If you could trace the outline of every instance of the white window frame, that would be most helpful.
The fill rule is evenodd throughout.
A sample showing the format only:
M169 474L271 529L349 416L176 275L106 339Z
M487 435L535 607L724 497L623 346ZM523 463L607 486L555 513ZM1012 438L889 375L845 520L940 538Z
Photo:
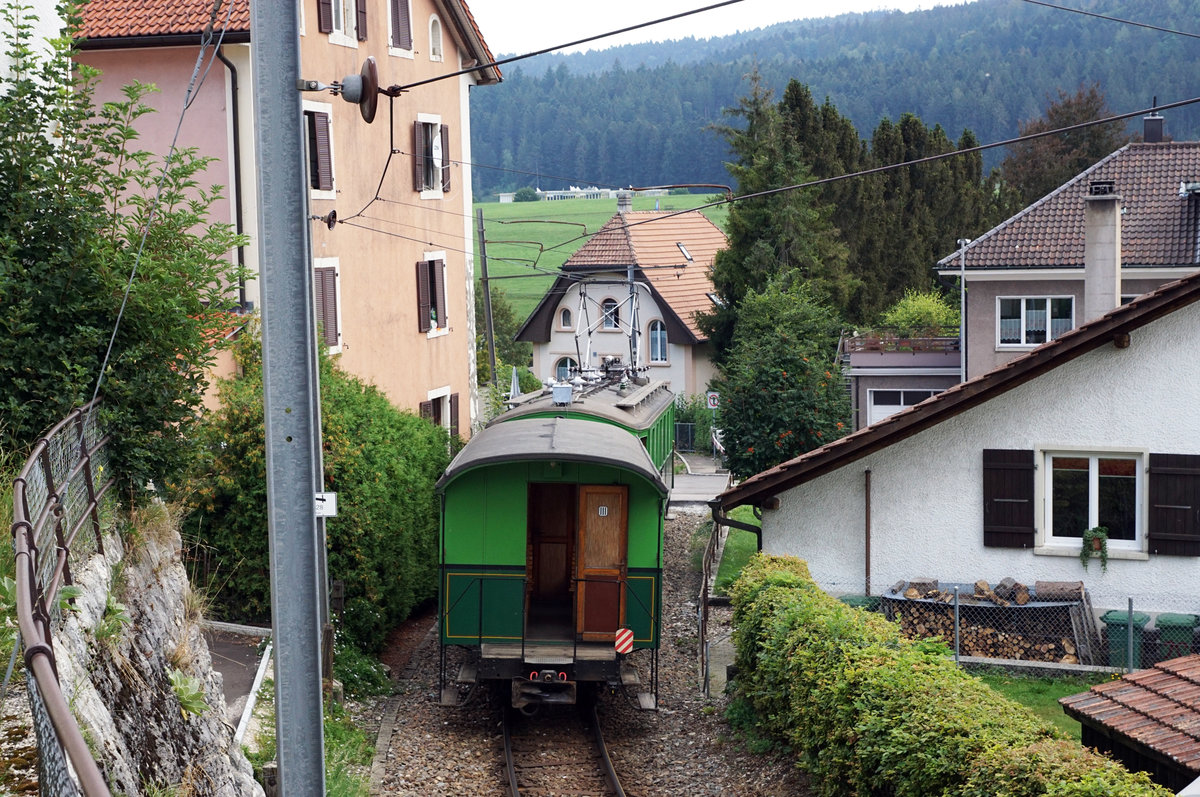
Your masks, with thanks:
M1054 339L1075 328L1076 304L1076 297L1069 294L1065 295L996 296L995 339L997 350L1028 350ZM1019 301L1021 310L1020 321L1021 343L1002 343L1002 323L1001 312L1002 302L1007 300ZM1026 342L1028 327L1026 315L1028 301L1045 301L1047 340L1040 342ZM1071 304L1071 313L1070 326L1060 335L1052 334L1051 304L1052 300L1069 300Z
M344 326L344 316L342 310L342 298L340 258L336 257L313 258L312 265L314 271L319 268L333 268L335 276L335 311L338 328L338 345L326 347L326 352L331 355L343 353L345 333ZM315 313L316 311L316 295L314 286L313 301Z
M880 388L867 390L867 425L873 424L923 401L931 396L942 392L942 390L933 388ZM901 402L897 405L876 405L875 398L876 393L886 393L893 392L901 394ZM923 394L919 400L912 402L908 401L904 393L919 393ZM875 409L881 407L895 408L885 412Z
M1134 516L1135 536L1133 540L1108 539L1109 552L1126 552L1139 553L1147 550L1146 491L1148 487L1146 472L1149 452L1143 449L1079 449L1068 447L1054 447L1040 450L1037 461L1043 473L1039 484L1041 494L1037 497L1042 516L1042 544L1053 547L1069 548L1073 554L1077 554L1081 544L1081 536L1055 536L1053 529L1053 472L1052 461L1054 457L1087 458L1089 462L1089 515L1086 529L1099 525L1098 508L1096 499L1099 480L1098 459L1129 459L1134 461L1135 487L1135 501Z
M601 331L608 332L621 332L620 319L620 310L621 302L611 297L606 297L600 303L600 307L602 318ZM607 307L611 303L611 310Z
M564 331L574 331L574 320L571 308L567 307L560 307L558 313L557 319L558 325L558 329Z
M559 377L559 368L563 361L567 361L575 364L575 368L578 369L578 363L574 357L570 355L561 355L553 359L551 370L553 378L557 381L565 381L570 378L570 365L567 366L567 371L566 380Z
M440 427L449 431L451 426L450 411L450 398L452 391L451 387L447 385L427 391L427 401L435 402L439 406L441 418Z
M443 336L449 334L448 318L450 314L449 301L448 261L444 249L435 251L426 251L423 256L423 261L427 263L431 261L442 261L442 284L446 294L443 298L447 307L446 318L438 318L438 326L431 327L426 333L427 339ZM431 289L435 289L436 283L431 283ZM436 297L430 297L435 300L433 304L436 308Z
M427 30L429 41L429 61L440 62L444 61L444 26L436 14L430 16ZM435 38L435 29L437 34Z
M660 319L654 319L649 322L646 329L647 351L647 361L650 365L659 366L669 365L670 358L669 353L670 349L665 322ZM662 349L660 358L655 358L655 325L661 328Z
M411 59L412 61L415 57L415 43L416 37L412 36L413 43L412 49L405 49L393 46L394 34L394 30L392 26L392 11L391 6L397 0L388 0L387 12L388 26L388 37L387 39L389 56ZM409 31L413 32L412 17L412 1L407 3L407 11L409 18Z
M431 200L443 198L441 171L445 162L446 153L441 153L441 133L442 123L440 115L422 113L418 113L416 121L423 124L433 125L433 134L429 137L431 149L434 174L433 186L422 189L418 194L422 200ZM428 173L429 165L427 160L425 167Z
M307 100L302 100L302 111L308 111L325 114L329 121L329 146L330 168L333 184L333 188L329 190L323 190L310 188L310 198L318 200L336 200L338 187L335 154L334 118L332 113L333 105L329 103L318 102ZM305 164L309 163L307 127L304 138L306 150L305 155Z
M358 45L356 25L357 16L356 11L356 2L364 2L368 0L332 0L332 31L328 34L330 43L350 48L357 49Z

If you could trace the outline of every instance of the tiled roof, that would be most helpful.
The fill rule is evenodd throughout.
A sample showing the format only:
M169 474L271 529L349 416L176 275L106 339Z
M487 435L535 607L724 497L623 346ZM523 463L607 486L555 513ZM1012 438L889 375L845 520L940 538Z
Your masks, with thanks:
M876 423L754 475L722 493L719 498L725 511L739 506L760 504L785 491L903 440L1009 391L1055 368L1104 345L1108 345L1155 320L1200 300L1200 270L1189 276L1166 284L1075 328L1063 335L982 375L956 385L916 405L900 411Z
M1153 668L1127 674L1119 680L1093 686L1088 692L1059 699L1066 713L1081 722L1102 726L1142 745L1200 775L1200 655L1190 655L1158 663Z
M615 216L565 262L563 271L593 270L600 268L622 270L632 265L639 269L640 277L651 284L655 291L697 339L705 339L694 321L696 312L709 310L713 306L707 295L714 290L709 275L716 253L728 245L722 231L699 211L674 214L666 211L633 211ZM693 260L688 261L679 247L679 242L684 245Z
M1181 196L1181 183L1200 181L1200 142L1127 144L1051 193L967 245L965 252L965 269L1042 268L1083 268L1085 220L1084 199L1093 180L1111 180L1122 199L1122 266L1126 268L1200 265L1197 222L1200 217L1200 195ZM944 269L958 269L960 256L957 252L942 259L937 265Z
M200 34L213 18L213 0L90 0L82 7L83 21L81 35L88 39L118 38L144 36ZM232 0L233 4L227 32L247 32L250 28L249 0ZM223 2L217 12L213 27L219 31L230 11L229 7Z

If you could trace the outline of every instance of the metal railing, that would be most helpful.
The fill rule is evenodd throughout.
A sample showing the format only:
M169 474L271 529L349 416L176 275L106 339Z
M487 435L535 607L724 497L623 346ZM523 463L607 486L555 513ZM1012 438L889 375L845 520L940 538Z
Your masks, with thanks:
M100 503L114 482L106 457L107 436L101 436L93 420L97 403L93 402L72 412L37 443L14 483L14 510L12 530L14 543L19 636L23 640L27 682L39 750L41 794L103 796L111 794L63 693L57 674L51 631L57 619L59 588L72 583L70 560L103 551Z
M845 337L844 351L848 353L917 351L934 352L959 352L959 331L957 327L935 328L920 330L908 330L881 327L869 330L863 330Z

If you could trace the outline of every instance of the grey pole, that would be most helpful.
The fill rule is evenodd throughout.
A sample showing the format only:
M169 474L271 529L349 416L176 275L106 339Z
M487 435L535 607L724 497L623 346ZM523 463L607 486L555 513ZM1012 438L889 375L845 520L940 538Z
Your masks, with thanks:
M478 235L482 280L481 285L483 292L486 328L485 332L491 375L491 383L494 387L498 383L497 364L495 351L494 326L491 302L486 249L483 209L479 208L477 212Z
M959 336L960 358L960 382L966 382L967 353L966 310L965 263L965 254L966 246L971 243L971 239L960 238L956 241L960 247L960 323Z
M252 55L256 123L255 130L259 204L259 238L263 333L263 372L272 613L275 660L276 733L281 795L325 795L321 674L321 572L314 490L319 474L314 453L321 434L316 409L319 400L309 222L307 166L302 137L302 105L296 81L301 77L297 7L294 3L255 1L251 3Z

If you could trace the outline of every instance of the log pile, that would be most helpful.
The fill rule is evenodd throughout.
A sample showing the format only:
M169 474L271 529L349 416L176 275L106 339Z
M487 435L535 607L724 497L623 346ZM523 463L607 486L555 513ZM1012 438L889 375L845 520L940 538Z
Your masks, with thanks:
M1026 585L1007 578L992 587L985 579L975 582L973 593L959 592L959 651L961 655L992 658L1067 663L1078 663L1080 659L1067 607L1034 608L1019 612L1003 611L1006 607L1028 605L1035 595L1038 600L1078 600L1082 590L1082 583L1037 582L1033 595ZM931 579L915 579L892 588L892 592L916 603L904 603L896 607L896 616L905 635L913 639L940 639L950 645L954 643L954 594Z

